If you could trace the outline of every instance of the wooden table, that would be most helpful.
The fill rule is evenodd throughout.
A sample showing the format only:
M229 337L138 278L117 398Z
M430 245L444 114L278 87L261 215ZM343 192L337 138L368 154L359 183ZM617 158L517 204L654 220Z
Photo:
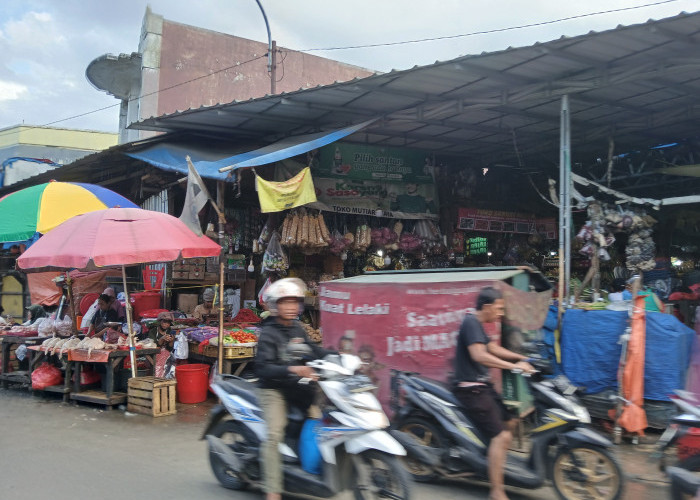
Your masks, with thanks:
M126 402L127 398L127 393L115 391L115 371L123 365L124 361L129 355L129 350L94 350L90 355L92 360L86 357L83 349L71 351L69 358L73 364L73 371L75 378L70 394L70 399L76 401L82 401L104 405L110 411L113 406ZM105 391L88 389L81 389L80 382L82 368L85 363L100 364L105 366ZM136 349L136 358L145 357L150 365L150 373L154 375L155 361L155 355L160 352L160 348Z
M17 344L30 346L39 344L45 340L45 337L30 337L6 335L0 337L2 340L0 346L2 354L2 373L0 373L0 380L3 388L7 389L11 383L16 384L31 385L30 370L22 371L8 372L9 368L9 359L11 346ZM31 350L27 350L28 360L30 364L33 353Z

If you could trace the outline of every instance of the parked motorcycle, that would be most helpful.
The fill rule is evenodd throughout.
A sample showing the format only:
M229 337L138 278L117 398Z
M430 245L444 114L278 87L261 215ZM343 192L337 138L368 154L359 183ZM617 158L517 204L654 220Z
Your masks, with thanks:
M372 391L374 387L368 377L354 374L362 362L356 355L340 354L307 363L319 373L319 387L326 399L322 407L324 417L315 430L317 450L320 454L320 474L310 473L302 467L304 449L308 451L310 443L299 438L305 418L301 410L291 407L285 442L280 444L284 473L284 491L288 493L327 498L347 489L352 489L356 500L389 498L397 500L410 500L411 477L399 462L397 456L405 455L405 449L386 432L390 422ZM223 404L214 408L203 436L208 442L210 463L215 476L224 487L237 490L250 486L262 487L260 449L266 435L265 417L259 404L254 383L234 376L215 376L211 387Z
M685 438L700 428L700 409L697 405L694 395L679 389L671 399L678 409L678 413L672 418L664 432L657 442L655 453L651 456L652 460L659 459L660 470L664 470L669 464L668 451L675 447L680 448ZM677 449L677 455L673 465L687 470L700 472L700 453L697 449L684 453Z
M700 486L700 461L700 451L696 448L684 449L683 442L694 432L700 429L700 408L694 395L685 391L677 390L672 400L678 409L677 415L672 418L664 432L657 442L655 453L651 455L650 460L658 459L660 468L666 472L671 482L671 495L673 499L693 498L697 493ZM675 457L671 458L668 453L676 447ZM668 463L673 463L673 467Z
M542 486L550 478L559 497L568 500L591 498L610 500L622 498L624 478L620 467L610 451L614 444L588 427L590 420L589 413L576 396L578 389L563 375L551 380L543 380L541 376L526 378L534 398L536 426L530 434L531 449L529 455L523 459L509 453L504 470L504 484L533 490ZM393 435L404 445L408 454L403 461L415 481L429 481L438 477L488 479L487 442L465 414L460 403L446 385L420 376L416 373L392 371ZM397 405L401 392L403 403Z

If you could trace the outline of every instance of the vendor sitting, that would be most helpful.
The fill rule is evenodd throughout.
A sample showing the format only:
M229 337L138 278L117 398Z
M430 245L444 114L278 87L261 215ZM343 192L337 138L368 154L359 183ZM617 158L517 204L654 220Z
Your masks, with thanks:
M202 294L203 303L196 306L193 312L193 317L200 321L206 321L210 317L216 317L216 312L213 305L214 295L214 291L210 288L206 288Z
M125 306L122 302L117 299L114 289L112 287L108 287L104 289L103 294L110 297L110 307L117 312L118 321L122 322L126 320L126 311Z
M119 321L117 311L111 307L111 297L105 294L101 294L98 299L98 309L92 319L86 335L90 337L94 336L96 332L98 337L101 337L105 330L111 326L107 323L115 323Z
M148 337L152 339L156 342L157 346L172 351L174 347L175 335L172 330L173 318L172 314L168 312L160 312L157 317L157 324L149 329L148 333Z

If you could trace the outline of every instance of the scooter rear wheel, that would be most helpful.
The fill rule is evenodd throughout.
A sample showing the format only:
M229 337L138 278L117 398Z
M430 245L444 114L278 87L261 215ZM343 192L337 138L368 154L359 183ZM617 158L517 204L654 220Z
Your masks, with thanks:
M401 465L397 457L377 450L367 450L355 457L355 467L363 470L356 470L358 482L353 491L355 500L377 500L381 499L410 500L411 481L408 473Z
M227 444L232 447L237 451L243 451L244 448L250 445L247 435L250 431L241 423L233 420L223 420L212 429L211 434L223 440ZM249 485L246 481L242 479L241 472L234 470L228 465L215 452L209 451L210 465L215 476L221 485L229 489L240 490L244 489Z
M564 500L617 500L622 497L623 487L623 475L619 465L611 454L606 449L590 446L583 445L573 448L558 450L552 466L552 478L554 487L559 497Z
M405 420L397 427L400 431L410 435L422 445L433 448L440 449L444 449L444 440L435 426L429 421L425 419L417 417L413 417ZM402 464L416 482L429 482L435 479L439 475L435 472L434 468L408 456L400 458Z

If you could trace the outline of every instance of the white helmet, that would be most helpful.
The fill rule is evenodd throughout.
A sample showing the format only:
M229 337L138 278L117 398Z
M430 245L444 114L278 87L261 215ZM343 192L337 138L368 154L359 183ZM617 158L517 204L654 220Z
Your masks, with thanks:
M277 303L280 299L293 297L303 302L306 291L306 286L302 280L298 278L283 278L271 284L263 293L263 302L272 315L278 315Z

